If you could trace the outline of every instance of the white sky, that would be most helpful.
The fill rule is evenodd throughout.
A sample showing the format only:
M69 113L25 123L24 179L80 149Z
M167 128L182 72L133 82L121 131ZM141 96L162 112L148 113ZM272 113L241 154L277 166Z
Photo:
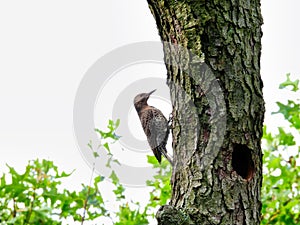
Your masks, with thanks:
M89 178L90 170L82 158L77 146L73 131L73 103L78 86L86 71L103 55L118 47L135 42L144 41L159 41L154 20L151 15L145 0L75 1L68 0L64 1L58 0L47 1L33 0L22 1L0 1L0 141L0 172L4 170L6 163L19 169L23 169L28 160L38 158L52 159L61 170L70 171L77 169L70 180L69 187L80 187L80 183L87 183ZM263 30L262 75L264 83L264 93L267 106L266 123L273 127L280 123L277 118L269 118L270 112L277 109L274 102L278 100L285 100L287 96L278 91L278 86L285 78L285 74L290 72L294 79L300 76L300 67L298 54L300 50L299 44L300 36L299 26L300 16L299 12L300 4L299 0L262 0L262 7L264 22ZM110 115L103 117L103 124L95 119L96 124L103 128ZM159 71L163 66L153 72L154 76L164 76L164 71L159 75ZM131 189L137 196L145 190L141 189ZM138 119L134 116L128 115L130 122ZM133 130L134 135L140 138L139 133Z

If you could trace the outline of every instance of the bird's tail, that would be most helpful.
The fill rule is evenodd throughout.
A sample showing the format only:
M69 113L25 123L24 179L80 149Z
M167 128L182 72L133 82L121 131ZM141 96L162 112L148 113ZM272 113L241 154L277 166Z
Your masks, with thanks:
M167 153L166 149L160 148L159 149L159 150L169 162L173 167L173 160L171 156Z

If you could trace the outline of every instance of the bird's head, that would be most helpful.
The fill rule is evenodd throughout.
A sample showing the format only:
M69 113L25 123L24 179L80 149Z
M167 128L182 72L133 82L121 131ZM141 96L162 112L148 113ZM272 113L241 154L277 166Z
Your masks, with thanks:
M147 101L150 95L156 91L156 89L148 93L141 93L137 95L134 99L134 105L137 111L141 110L143 106L147 106Z

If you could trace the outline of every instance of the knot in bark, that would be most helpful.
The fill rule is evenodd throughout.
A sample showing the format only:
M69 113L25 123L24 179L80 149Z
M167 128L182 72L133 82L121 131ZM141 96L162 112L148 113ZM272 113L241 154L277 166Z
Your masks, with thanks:
M160 208L156 214L156 218L158 222L158 225L179 225L177 224L184 225L190 225L194 224L191 220L187 214L186 214L181 210L169 205L165 205L161 207Z

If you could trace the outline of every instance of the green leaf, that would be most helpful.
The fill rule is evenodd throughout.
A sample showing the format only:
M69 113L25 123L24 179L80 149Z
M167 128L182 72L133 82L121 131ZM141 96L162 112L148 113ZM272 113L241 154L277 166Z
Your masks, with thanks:
M94 158L98 158L100 155L99 156L98 152L94 151L93 154Z
M87 145L89 148L89 150L90 148L93 152L92 141L91 139Z
M112 171L110 177L108 177L112 180L113 184L117 184L119 181L119 179L114 171Z
M278 127L279 133L279 144L285 146L291 146L295 145L294 136L290 133L286 133L282 127Z
M149 155L147 155L147 162L150 164L155 166L159 166L159 164L155 156Z
M3 174L0 181L1 183L0 182L0 187L4 187L6 185L5 174Z
M287 104L282 104L284 103L277 102L278 107L279 105L279 110L276 112L271 113L274 114L281 113L284 117L290 124L290 126L300 130L300 104L297 103L289 99Z
M110 154L110 150L109 145L110 144L106 143L102 146L106 147L104 148L107 149L107 150Z
M115 123L115 128L118 128L120 124L120 119L117 119Z
M295 92L299 90L299 81L298 79L294 81L291 81L290 78L290 73L286 74L287 79L286 80L286 81L280 84L279 88L281 89L285 88L289 86L292 86L292 91L294 91Z
M115 162L117 164L121 166L121 163L116 159L114 159L113 162Z
M94 178L94 185L97 186L95 185L103 181L105 178L104 176L98 176Z

